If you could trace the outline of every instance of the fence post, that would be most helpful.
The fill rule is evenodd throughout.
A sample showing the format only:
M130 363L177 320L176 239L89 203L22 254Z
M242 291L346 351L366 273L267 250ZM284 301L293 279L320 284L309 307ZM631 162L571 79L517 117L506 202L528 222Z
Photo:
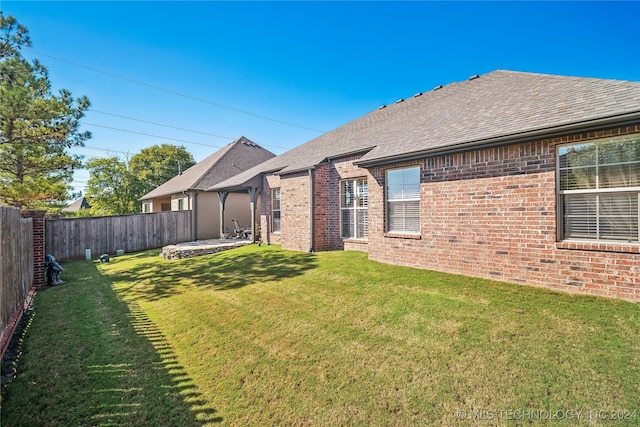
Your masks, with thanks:
M45 260L45 235L46 231L45 218L45 211L33 210L22 211L22 217L28 218L32 218L33 230L33 253L34 261L33 265L34 270L33 279L33 288L37 289L43 287L46 282L45 277L46 273Z

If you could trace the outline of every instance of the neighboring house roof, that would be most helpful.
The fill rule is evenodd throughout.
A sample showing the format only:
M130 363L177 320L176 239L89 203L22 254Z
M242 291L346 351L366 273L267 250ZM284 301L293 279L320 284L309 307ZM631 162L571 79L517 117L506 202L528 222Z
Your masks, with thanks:
M311 168L327 159L358 152L367 153L356 163L365 166L394 162L483 144L487 145L513 141L519 138L549 135L553 132L581 129L603 124L608 120L637 120L640 116L640 82L562 76L498 70L481 76L475 76L466 81L449 84L378 109L215 186L210 189L241 187L243 183L262 173L275 171L282 174Z
M82 209L90 209L91 207L86 198L83 196L73 202L64 208L63 207L62 212L74 212L78 211Z
M275 156L274 154L242 136L225 147L166 182L143 196L138 200L147 200L188 191L204 190L239 173L255 166Z

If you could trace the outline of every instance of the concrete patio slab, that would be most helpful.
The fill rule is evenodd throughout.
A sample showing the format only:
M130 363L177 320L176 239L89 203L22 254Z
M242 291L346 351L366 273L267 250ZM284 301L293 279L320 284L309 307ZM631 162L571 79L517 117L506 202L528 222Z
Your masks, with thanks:
M208 240L201 240L181 243L174 245L163 246L162 255L165 260L171 260L187 258L216 253L250 244L253 243L247 239L210 239Z

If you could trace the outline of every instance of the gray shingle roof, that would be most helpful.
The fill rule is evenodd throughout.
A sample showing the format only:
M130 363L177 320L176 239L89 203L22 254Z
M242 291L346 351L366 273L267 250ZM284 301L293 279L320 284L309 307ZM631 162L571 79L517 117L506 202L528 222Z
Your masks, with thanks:
M379 109L312 140L216 186L236 186L262 172L278 170L282 173L310 168L329 158L334 158L347 153L370 150L358 161L367 164L430 151L443 151L477 142L553 129L568 125L640 112L640 82L573 77L498 70L469 80L450 84Z
M73 202L61 210L63 212L75 212L80 210L81 209L90 209L90 205L85 197L83 196Z
M251 168L275 156L274 154L251 141L243 136L183 172L143 196L138 200L146 200L192 190L204 190L241 172Z

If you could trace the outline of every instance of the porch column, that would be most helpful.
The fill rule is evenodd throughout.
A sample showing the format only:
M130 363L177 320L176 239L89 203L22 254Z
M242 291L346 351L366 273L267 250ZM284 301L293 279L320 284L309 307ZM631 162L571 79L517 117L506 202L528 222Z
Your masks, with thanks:
M218 192L218 195L220 203L219 213L220 217L219 222L220 220L220 236L218 237L222 238L224 233L225 233L224 217L225 205L226 199L229 193L227 192Z
M260 188L256 187L251 187L247 189L249 195L250 201L251 221L252 239L252 243L256 243L256 237L257 232L256 225L256 221L255 214L256 216L255 208L255 204L257 199L257 195L260 194Z

